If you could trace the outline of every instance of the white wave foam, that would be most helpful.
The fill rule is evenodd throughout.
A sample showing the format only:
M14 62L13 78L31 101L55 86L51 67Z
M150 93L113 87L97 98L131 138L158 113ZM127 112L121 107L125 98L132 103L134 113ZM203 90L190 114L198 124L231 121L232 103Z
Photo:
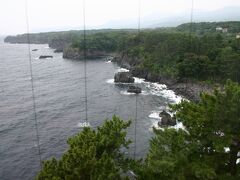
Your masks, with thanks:
M114 84L114 79L108 79L106 82L110 84Z
M156 111L152 111L150 115L147 117L154 119L160 119L158 120L162 119L159 117L159 113L161 112Z
M146 81L142 78L140 78L134 77L134 83L139 83L140 84L145 82Z
M37 60L40 58L38 57L33 58L36 60Z
M83 128L86 127L91 127L90 123L88 122L82 122L84 123L81 122L77 124L77 127Z
M118 67L117 72L129 72L129 70L124 68L119 68Z
M162 90L162 94L163 96L177 104L181 102L182 98L181 96L176 95L174 91L170 90L169 90L165 89L167 90Z
M111 63L113 61L110 60L108 61L105 62L107 63Z
M186 130L185 129L185 128L182 123L183 122L176 122L178 123L174 126L169 128L173 128L177 130L180 129Z
M126 91L121 91L120 93L124 95L135 95L135 93L131 93Z
M158 125L158 120L157 122L156 120L152 122L152 125L149 130L152 131L153 131L153 128L158 129L164 130L164 128L162 128L159 126Z
M150 89L150 93L157 96L161 96L166 98L173 102L174 103L180 103L182 99L182 97L175 94L175 92L166 88L168 87L164 84L154 83L152 83L148 82L146 86Z
M143 91L139 94L142 95L148 95L150 94L146 91Z

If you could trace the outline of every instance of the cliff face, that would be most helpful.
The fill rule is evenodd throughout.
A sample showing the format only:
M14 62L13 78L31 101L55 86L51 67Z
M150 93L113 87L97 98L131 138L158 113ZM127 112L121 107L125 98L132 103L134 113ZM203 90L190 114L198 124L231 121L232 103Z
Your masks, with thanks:
M129 57L126 53L122 53L113 58L113 62L115 62L120 66L129 69L132 75L136 77L142 78L148 81L153 82L157 82L161 84L165 84L167 85L169 89L173 90L176 94L180 95L192 101L199 101L201 92L207 92L211 93L211 92L213 88L210 86L206 84L198 82L194 82L188 79L180 79L160 74L155 74L148 71L147 69L141 68L138 65L140 64L141 60L137 59L139 58Z
M124 52L121 53L115 56L112 60L112 62L115 62L120 66L127 69L131 69L136 66L140 64L141 62L141 60L140 59L136 57L132 57L128 56L128 54Z
M84 58L84 53L83 51L79 51L79 49L70 47L66 47L68 48L64 48L63 53L63 58L68 59L70 59L79 60ZM89 49L86 53L86 57L89 59L99 58L109 56L109 54L103 51L99 51L95 50L96 51L90 50Z
M70 40L65 40L61 38L53 38L55 39L51 39L48 43L50 48L56 49L55 50L55 52L63 52L63 50L69 46L71 42Z

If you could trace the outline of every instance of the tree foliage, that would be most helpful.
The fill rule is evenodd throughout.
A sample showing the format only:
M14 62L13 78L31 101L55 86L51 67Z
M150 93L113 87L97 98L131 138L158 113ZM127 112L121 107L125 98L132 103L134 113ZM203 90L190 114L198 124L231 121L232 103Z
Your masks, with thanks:
M106 120L105 124L101 127L98 127L96 131L89 128L84 128L82 132L73 137L69 138L68 141L69 149L64 154L61 159L58 160L54 158L43 163L43 168L38 175L36 179L73 179L71 180L81 179L85 180L90 179L103 179L101 180L110 179L122 179L121 174L126 171L129 167L131 161L126 158L123 153L122 148L128 148L130 141L126 139L126 128L130 126L130 121L126 122L122 121L118 117L114 116L112 120Z
M202 93L200 102L195 102L183 101L179 104L175 105L171 105L171 110L176 113L177 120L184 124L184 129L176 129L170 128L158 129L154 129L154 135L150 141L150 148L145 161L136 161L130 158L125 157L123 148L128 148L130 141L126 139L126 128L130 126L130 122L125 122L114 116L112 120L107 120L102 127L99 127L96 131L89 128L86 128L81 132L68 140L69 148L60 160L52 159L44 162L43 167L36 179L127 179L131 177L125 173L131 171L135 173L137 179L143 179L156 180L160 179L167 180L190 180L231 179L235 180L240 178L240 165L238 162L240 150L240 88L239 84L228 81L224 88L218 88L211 94Z
M176 112L177 119L182 122L185 128L184 130L166 129L154 130L155 135L150 141L150 148L146 160L139 169L135 170L139 175L139 179L168 179L183 179L190 180L199 179L240 179L240 165L236 163L239 158L240 146L240 86L237 84L229 81L223 89L216 89L213 94L207 94L205 93L201 95L201 101L197 103L193 102L183 101L180 104L171 106L172 110Z

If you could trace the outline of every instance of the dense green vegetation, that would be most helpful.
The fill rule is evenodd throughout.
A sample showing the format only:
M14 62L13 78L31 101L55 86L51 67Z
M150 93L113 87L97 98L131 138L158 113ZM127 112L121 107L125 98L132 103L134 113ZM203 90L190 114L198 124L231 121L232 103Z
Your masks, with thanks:
M156 74L166 74L178 78L187 78L196 79L201 81L206 80L217 82L222 82L228 79L240 82L240 39L232 38L217 33L211 34L206 34L202 36L192 35L181 33L144 32L135 37L129 39L125 45L123 50L131 57L137 56L142 60L140 65L138 66Z
M145 69L155 74L163 74L182 79L194 79L200 81L220 82L221 83L228 79L235 81L240 82L240 39L236 39L236 32L240 32L240 22L221 22L217 23L189 23L181 25L176 28L161 28L153 30L148 29L141 31L140 35L136 31L128 32L106 32L87 35L86 42L87 49L92 50L96 50L108 52L117 52L127 54L129 58L137 58L141 59L140 64L136 64L139 68ZM73 47L83 49L83 39L82 37L75 40L72 44ZM221 27L228 28L228 33L224 33L216 31L216 27ZM190 29L192 29L192 33L190 34Z
M115 31L111 32L104 32L93 34L87 34L86 37L85 42L83 36L79 37L81 38L76 38L72 43L72 47L77 48L81 49L80 50L84 49L84 47L85 45L88 50L93 50L111 52L115 52L120 50L121 49L122 41L127 39L130 35L134 34L134 32L119 31Z
M187 23L180 25L176 28L178 31L185 32L189 32L191 28L192 32L199 34L197 35L202 35L208 33L215 33L216 31L216 27L228 28L228 33L232 33L235 34L240 32L240 22L238 21L228 21L226 22L209 22L191 23Z
M182 122L185 128L177 130L169 128L159 129L154 129L154 136L150 141L150 148L145 161L136 161L130 158L125 157L123 150L128 147L130 141L126 139L126 128L130 126L130 122L121 120L114 116L112 120L107 120L103 126L98 128L96 131L89 128L86 128L81 132L68 140L69 148L59 160L53 159L44 162L43 167L36 179L85 179L126 179L130 178L128 171L133 171L138 179L149 180L161 179L165 180L174 179L185 180L231 179L236 180L240 178L240 165L236 163L239 158L240 146L240 88L239 84L228 81L224 89L215 90L214 94L202 94L199 103L183 101L180 104L171 106L172 111L176 112L176 116L178 121Z
M161 130L155 130L155 136L150 142L150 151L147 157L146 162L143 166L145 178L150 179L157 179L159 176L162 179L240 179L240 165L235 163L239 157L240 145L240 86L229 81L223 90L216 90L212 95L206 94L201 94L201 99L199 103L189 102L185 101L177 105L172 106L172 110L176 111L178 120L182 122L186 129L177 131L173 129Z
M120 174L128 170L131 163L131 160L125 157L123 152L121 148L128 148L130 141L126 139L126 128L130 126L130 122L125 122L114 116L112 120L107 120L103 126L98 128L97 131L93 130L89 128L86 128L81 132L68 140L69 148L67 152L63 156L60 160L52 159L44 162L43 170L39 174L36 179L73 179L71 180L81 179L85 180L90 179L98 179L102 180L109 179L121 179Z

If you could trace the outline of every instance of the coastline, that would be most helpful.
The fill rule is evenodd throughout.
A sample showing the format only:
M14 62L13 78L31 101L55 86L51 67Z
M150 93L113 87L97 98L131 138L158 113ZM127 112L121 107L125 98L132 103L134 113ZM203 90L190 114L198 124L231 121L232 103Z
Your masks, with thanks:
M200 95L202 92L206 92L211 93L213 89L213 87L204 83L198 82L192 82L194 81L188 79L182 80L171 77L164 75L158 74L154 74L145 69L143 69L136 66L139 64L140 60L136 58L131 58L126 55L126 54L122 53L117 55L113 58L112 62L117 63L121 68L125 68L129 70L132 75L132 76L145 79L147 81L152 82L156 82L162 84L166 84L167 88L175 92L176 94L181 96L191 101L195 101L196 102L200 100Z
M123 53L96 51L87 51L87 58L92 59L102 57L110 57L111 61L118 64L122 68L128 69L132 75L132 76L145 79L147 81L152 82L156 82L161 84L165 84L168 88L176 93L176 95L179 95L191 101L195 101L195 102L199 101L200 97L200 93L205 92L211 93L214 87L201 82L195 82L192 80L186 79L182 80L171 77L164 75L158 74L154 74L145 69L140 69L142 68L136 67L140 64L141 60L135 57L130 57L125 53L121 52ZM48 42L50 48L54 49L56 53L57 52L63 52L63 59L69 59L78 60L83 59L83 53L73 48L67 47L65 43L52 43ZM13 43L12 41L7 43ZM14 43L19 43L18 41ZM20 44L22 43L24 42L20 42Z

